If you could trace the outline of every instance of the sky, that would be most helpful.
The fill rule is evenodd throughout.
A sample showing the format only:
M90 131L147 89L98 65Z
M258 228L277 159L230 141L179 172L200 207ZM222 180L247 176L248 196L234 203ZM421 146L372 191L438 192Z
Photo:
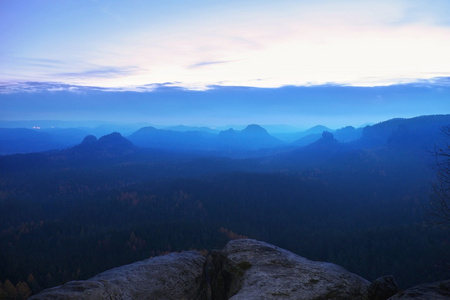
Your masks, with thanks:
M263 109L256 106L247 108L249 119L262 122L270 118L270 106L292 106L295 112L301 107L308 113L308 105L326 107L337 91L346 96L353 86L368 88L356 106L362 109L365 103L379 110L368 95L373 87L399 86L403 87L425 82L439 92L436 98L415 97L411 104L389 94L377 96L394 99L390 106L380 106L385 109L402 108L384 112L383 117L415 115L421 110L428 113L450 113L450 101L447 87L450 73L450 0L380 0L376 1L354 0L277 1L255 0L226 1L204 0L181 1L163 0L0 0L0 116L2 120L41 118L65 119L86 116L98 119L115 119L126 108L128 121L157 121L141 112L165 106L166 119L160 115L158 122L201 122L198 117L206 114L204 107L222 108L222 115L205 118L204 122L225 122L244 121L244 116L237 117L233 112L241 114L235 101L224 98L232 87L243 87L235 98L253 104L256 90L264 96L273 94L278 96ZM103 114L80 103L78 111L73 111L74 103L65 104L60 93L77 93L66 98L97 102L93 107L106 104L101 100L109 95L118 101L116 114ZM174 109L174 96L191 99L185 108L186 115L172 115L170 108ZM358 116L358 110L338 96L331 107L346 107L350 115ZM312 89L318 93L305 100L304 87L330 87L326 90ZM286 98L278 97L288 85L299 87ZM200 105L211 89L217 91L200 110ZM127 101L126 96L130 99L150 99L145 105ZM322 117L344 118L325 109ZM353 120L347 118L333 124L337 126ZM172 93L155 93L162 89L173 89ZM281 113L272 122L284 121ZM314 121L314 115L303 115ZM379 120L380 114L369 119ZM33 114L26 106L35 108ZM347 87L336 90L333 86ZM265 111L258 115L253 111Z

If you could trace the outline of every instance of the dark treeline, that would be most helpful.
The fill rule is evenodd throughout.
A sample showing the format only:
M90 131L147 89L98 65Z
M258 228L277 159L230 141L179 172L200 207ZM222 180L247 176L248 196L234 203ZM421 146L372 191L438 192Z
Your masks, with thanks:
M435 226L426 213L434 177L432 147L439 141L439 126L431 122L433 130L425 133L427 138L419 138L427 126L417 126L417 119L409 122L399 121L402 125L393 131L384 126L380 131L366 133L357 143L339 144L330 133L324 133L322 139L303 148L265 152L265 156L238 159L215 155L171 153L157 150L137 148L117 134L107 137L99 144L93 139L69 150L0 157L0 293L21 299L42 289L72 280L85 279L107 269L167 252L195 249L208 251L223 247L230 238L248 237L269 242L311 259L334 262L370 280L392 273L401 287L406 288L418 283L434 281L450 277L450 244L448 228Z

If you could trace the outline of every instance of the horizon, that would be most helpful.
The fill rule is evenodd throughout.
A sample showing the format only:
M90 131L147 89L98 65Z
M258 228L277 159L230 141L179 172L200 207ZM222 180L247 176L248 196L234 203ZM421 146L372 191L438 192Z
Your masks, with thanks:
M335 129L348 126L359 127L369 124L373 124L395 118L409 118L423 115L450 114L449 98L450 92L450 78L442 78L433 81L377 87L358 87L327 85L306 87L290 86L278 88L232 87L216 87L207 91L195 91L169 87L162 87L150 92L133 92L99 91L93 88L80 87L75 91L49 91L41 89L49 84L34 84L34 91L20 92L0 93L0 121L32 121L54 120L71 123L78 122L83 123L96 122L97 127L100 123L129 124L144 124L161 127L178 125L215 127L244 126L249 124L270 125L285 125L305 130L317 125L321 125Z
M431 115L420 115L406 118L398 117L388 119L373 123L366 123L359 126L348 125L340 127L331 127L321 124L316 124L312 126L303 128L284 124L260 124L256 123L238 124L229 124L220 126L208 125L164 124L159 125L139 122L133 123L115 123L110 121L88 120L79 121L75 120L71 121L51 120L22 120L6 121L0 120L0 128L17 129L21 128L26 129L40 130L57 129L104 129L109 128L114 131L106 134L117 132L123 135L120 131L127 130L138 130L142 128L151 127L161 130L184 131L194 131L207 129L217 133L231 129L239 131L254 125L264 128L270 134L288 134L299 133L323 127L325 131L331 130L333 132L349 127L356 129L363 129L368 126L372 126L393 120L407 120L425 117L440 116L450 115L448 114L433 114Z
M3 42L0 47L0 121L26 120L100 121L119 123L143 123L158 126L182 125L191 126L241 126L249 124L281 124L306 129L319 124L331 128L354 127L381 122L393 118L408 118L423 115L450 113L450 63L448 59L450 28L450 4L445 1L403 0L370 2L350 0L340 1L322 0L309 3L302 1L284 0L276 3L254 0L218 2L196 0L187 4L162 1L145 2L132 0L126 3L98 1L50 1L31 2L6 0L2 2L0 12L0 27L9 29L0 32Z

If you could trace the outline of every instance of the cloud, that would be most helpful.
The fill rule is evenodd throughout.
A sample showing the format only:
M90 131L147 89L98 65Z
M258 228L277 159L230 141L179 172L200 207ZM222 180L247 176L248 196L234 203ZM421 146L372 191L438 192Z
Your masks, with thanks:
M27 93L36 93L48 91L69 91L74 92L79 91L80 87L72 85L54 82L0 82L0 94Z
M8 48L2 53L16 53L25 59L11 59L11 55L0 58L0 81L61 81L66 84L135 90L142 87L157 86L162 82L171 82L188 89L206 89L213 85L272 87L291 85L313 85L329 83L352 85L383 85L439 76L450 76L450 63L447 58L450 51L450 27L441 25L444 16L448 16L450 6L442 0L436 0L436 5L430 5L423 0L380 0L375 2L351 0L337 1L332 0L259 2L230 0L225 2L195 0L187 4L167 4L165 0L154 6L140 3L122 6L121 1L93 11L83 3L80 10L57 10L63 13L58 20L62 26L43 27L42 23L16 24L17 28L26 27L43 34L29 36L17 35L17 46L13 40L0 47ZM47 11L38 11L45 20ZM85 22L79 23L81 14ZM28 18L16 18L22 22ZM27 30L20 33L31 35Z
M136 92L140 93L166 90L168 89L180 91L188 89L183 87L181 82L170 82L147 84L139 86L127 87L106 87L90 86L74 85L57 82L50 82L19 81L15 82L0 82L0 94L29 93L56 92L70 92L80 94L80 93L101 92Z
M118 77L134 75L142 73L143 69L135 67L100 67L102 68L93 69L84 71L76 72L56 73L55 76L60 76L70 78L105 78Z
M233 62L236 60L231 60L229 61L206 61L193 64L188 67L189 69L193 69L207 66L220 64L224 64Z
M25 63L29 65L40 67L51 68L60 68L60 67L65 65L67 63L66 62L62 60L43 58L38 58L20 57L18 59Z

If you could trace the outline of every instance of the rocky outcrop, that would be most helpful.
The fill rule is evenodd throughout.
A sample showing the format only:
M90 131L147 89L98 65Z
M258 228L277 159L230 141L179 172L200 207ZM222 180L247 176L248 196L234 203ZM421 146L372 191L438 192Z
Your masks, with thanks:
M125 138L118 132L113 132L113 133L103 136L97 140L96 136L89 135L85 137L81 144L78 145L61 152L68 155L72 158L77 158L81 157L84 159L100 159L118 157L128 155L135 153L136 148L131 141Z
M423 284L418 285L404 291L398 293L392 297L389 298L389 300L417 300L428 299L439 300L450 299L450 280L444 280L446 281L441 281L433 283Z
M399 289L392 275L387 275L378 278L371 283L368 289L369 297L370 300L385 300L399 292Z
M213 260L210 269L213 299L231 299L235 300L242 299L366 299L370 282L350 272L339 266L329 263L312 261L272 245L254 240L235 240L228 243L225 248L212 254Z
M450 280L416 286L400 293L392 276L383 276L370 283L366 280L334 264L309 260L288 251L266 243L249 239L230 241L222 251L214 251L208 259L194 251L170 254L149 259L109 270L85 281L73 281L58 287L45 290L29 299L155 299L184 299L213 300L230 299L234 300L249 299L363 299L367 300L450 299Z
M127 299L171 299L175 300L186 299L205 299L206 296L202 294L206 291L204 284L203 269L205 257L194 251L179 253L174 253L167 255L149 259L109 270L99 274L91 279L83 281L75 281L69 282L61 286L45 290L39 294L32 297L30 299Z

